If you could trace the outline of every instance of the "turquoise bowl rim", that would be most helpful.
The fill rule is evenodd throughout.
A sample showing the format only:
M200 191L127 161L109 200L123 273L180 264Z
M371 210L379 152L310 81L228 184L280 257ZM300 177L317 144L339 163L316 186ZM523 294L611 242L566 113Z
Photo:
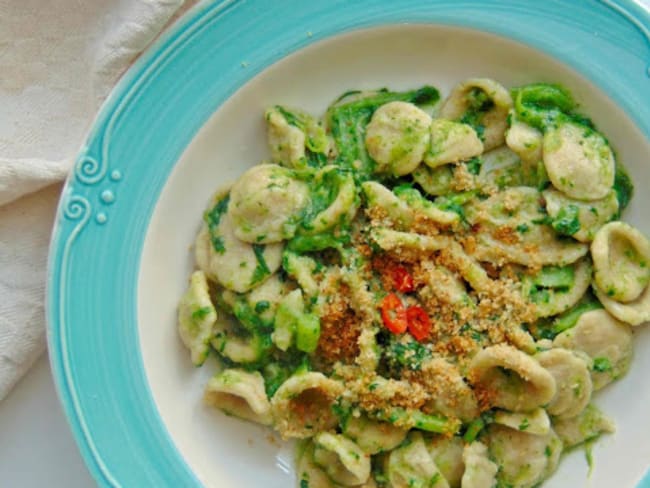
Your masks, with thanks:
M63 190L52 235L48 267L47 300L48 341L50 359L58 393L84 460L99 486L202 486L174 445L157 410L145 376L137 327L137 291L140 259L147 227L160 192L180 155L206 120L230 95L259 72L294 51L319 40L348 31L396 23L428 23L458 26L493 33L531 46L572 67L604 91L629 115L646 137L650 140L650 106L644 97L650 92L650 13L632 0L595 0L528 2L517 0L323 0L275 2L272 10L264 0L231 0L198 4L152 45L128 71L102 106ZM650 488L650 470L637 486Z

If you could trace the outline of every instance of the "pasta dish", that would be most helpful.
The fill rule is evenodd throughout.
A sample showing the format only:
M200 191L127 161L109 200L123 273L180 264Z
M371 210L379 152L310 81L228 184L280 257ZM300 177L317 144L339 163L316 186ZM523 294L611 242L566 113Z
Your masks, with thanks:
M270 159L249 169L229 187L216 192L208 204L195 245L196 268L178 307L178 331L196 367L213 354L223 365L205 386L205 402L231 415L272 427L284 437L300 440L295 462L299 487L524 488L538 486L555 472L563 452L614 431L614 422L593 403L594 393L626 374L632 358L633 327L650 320L650 243L640 231L619 219L632 196L632 182L607 139L579 109L571 94L559 85L538 83L507 89L492 79L477 78L459 82L442 102L437 88L427 86L409 91L349 91L332 103L320 119L290 107L274 106L265 111Z

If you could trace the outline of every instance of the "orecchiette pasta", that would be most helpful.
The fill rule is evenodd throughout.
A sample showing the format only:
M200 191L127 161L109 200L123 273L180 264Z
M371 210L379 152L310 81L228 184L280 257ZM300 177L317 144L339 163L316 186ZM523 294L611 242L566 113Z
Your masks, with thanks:
M272 164L263 164L250 168L233 186L230 193L230 201L227 215L232 219L233 231L235 236L243 241L255 244L265 244L276 243L291 237L295 234L299 213L308 205L309 193L307 185L294 177L288 169Z
M315 463L314 459L315 447L311 439L307 445L302 447L297 458L297 467L299 483L303 486L311 488L341 488L347 486L336 482L330 478L324 469ZM355 485L356 488L378 488L373 478L371 476L367 481L361 484Z
M591 255L594 262L594 284L599 292L616 301L625 303L634 301L639 298L650 282L650 242L638 230L623 222L612 222L602 227L596 234L591 246Z
M490 456L501 467L496 478L504 483L523 488L531 488L537 485L556 470L562 448L562 441L551 428L546 435L539 435L528 433L520 429L514 429L496 424L488 427L487 440Z
M592 271L590 262L586 259L582 259L569 268L548 271L546 275L552 275L553 272L560 273L564 272L568 274L570 283L560 282L557 287L549 286L544 285L554 285L552 279L544 280L544 269L542 275L538 280L534 279L526 282L524 286L526 292L535 304L535 309L538 317L546 317L559 314L569 309L578 302L589 288L591 281Z
M411 192L397 196L387 188L380 184L375 182L364 182L362 187L368 201L369 207L379 209L396 227L405 229L409 228L418 217L429 219L434 222L446 225L450 225L458 222L459 218L458 214L442 210L436 207L426 199L422 198L420 194Z
M359 416L350 415L345 421L342 427L344 434L355 442L365 453L372 454L389 451L398 446L406 437L408 430L395 426L388 422L382 422L370 419L366 416L361 415Z
M511 121L510 127L506 130L505 141L506 145L519 156L522 160L528 164L536 164L542 160L542 156L543 134L538 129L518 120L515 111L511 110L509 114Z
M414 486L419 486L423 488L448 488L449 484L442 475L429 453L420 433L412 433L408 442L392 451L388 458L388 480L392 487L397 488L408 488Z
M502 410L497 410L494 415L494 423L502 425L529 433L529 434L546 435L550 429L550 419L545 409L540 407L528 412L510 412Z
M546 210L553 221L551 225L563 234L571 236L578 241L587 243L592 241L598 230L617 215L619 208L616 192L612 190L602 199L588 202L572 199L556 189L549 188L542 192L546 205Z
M536 180L533 177L533 170L523 163L520 157L507 146L501 146L485 153L480 157L481 165L478 176L478 180L482 188L489 192L492 188L518 187L528 184L534 184Z
M589 129L573 123L565 123L546 132L544 136L543 147L543 158L547 173L553 186L570 197L581 200L596 200L606 197L614 182L614 156L605 139L599 134Z
M537 82L509 90L490 78L473 78L457 84L439 108L440 91L430 85L400 93L385 89L347 92L331 104L322 118L276 104L265 112L270 162L251 167L231 187L212 196L195 243L196 270L178 305L178 333L194 364L201 366L212 353L222 364L205 388L205 403L235 416L270 426L284 438L298 439L297 476L300 488L533 488L553 475L563 451L614 430L613 423L592 404L596 391L625 374L632 360L632 326L650 320L650 243L640 231L618 220L633 194L632 182L605 136L578 109L570 93L559 85Z
M368 152L377 164L377 171L390 173L396 175L402 175L410 173L419 165L430 142L430 133L431 117L415 105L407 102L395 101L383 105L375 111L370 122L367 127L365 141Z
M477 441L464 446L463 456L463 460L465 467L461 482L461 488L493 488L497 485L496 475L499 468L488 456L488 451L487 446Z
M423 407L423 411L438 413L448 417L456 417L464 421L469 421L477 416L479 412L478 403L473 391L465 382L457 367L442 358L434 358L422 364L421 371L421 381L426 390L431 394L431 400Z
M471 361L469 378L477 390L484 392L490 405L515 412L526 412L547 404L554 396L556 392L556 385L553 376L534 359L514 347L506 345L498 345L482 349Z
M556 395L547 407L548 413L559 418L571 418L579 414L588 404L592 394L592 384L588 361L568 350L560 348L554 348L535 355L538 362L552 374L556 383Z
M554 346L584 352L592 359L593 363L591 375L594 390L598 390L627 372L632 358L632 332L630 326L619 321L613 317L606 311L601 309L587 312L581 315L575 326L557 336L554 341Z
M453 190L452 186L454 177L451 165L442 166L432 169L425 165L420 165L414 170L412 174L414 181L422 187L427 194L432 195L444 195L452 192Z
M432 437L424 439L429 454L439 470L451 488L457 488L461 487L461 480L465 471L464 454L464 441L459 437L448 437L440 435L435 435Z
M246 292L270 277L280 267L282 254L283 244L279 243L266 245L254 245L241 241L234 234L231 220L227 214L222 216L221 220L217 228L211 233L205 225L198 236L195 244L197 263L207 276L218 282L224 287L237 292ZM218 241L219 249L214 248L214 241Z
M318 213L309 221L303 224L304 233L313 235L324 232L334 227L341 221L351 220L355 215L357 208L357 193L355 184L352 175L347 175L339 178L337 195L329 206Z
M424 265L427 272L427 278L425 286L419 292L423 299L433 296L442 301L449 304L466 303L472 303L465 286L459 276L458 276L447 268L442 266L436 266L428 263Z
M307 165L314 159L324 159L329 151L329 141L321 124L311 116L301 111L291 110L281 106L275 106L266 110L265 117L267 124L268 143L273 162L294 168L301 168Z
M264 389L264 380L259 372L248 372L238 369L227 369L218 374L210 380L206 386L204 395L205 403L218 408L229 414L248 420L266 425L271 424L271 408Z
M190 287L180 300L178 307L178 326L179 334L185 346L190 349L192 362L199 367L205 361L209 352L209 343L212 336L212 330L217 318L217 314L209 296L208 284L205 275L202 271L195 271L190 278Z
M263 359L270 347L270 339L260 334L242 331L230 318L220 317L217 321L214 327L211 342L212 347L224 357L231 361L242 364L253 364Z
M504 144L508 112L512 105L512 99L508 90L494 80L483 78L475 78L464 81L454 88L442 107L440 115L445 118L456 120L466 121L471 124L482 128L484 140L484 149L489 150Z
M317 434L314 438L314 462L322 468L329 476L333 481L346 486L356 486L366 482L370 474L370 457L360 447L351 440L342 435L332 434L328 432L324 432Z
M604 433L614 433L615 427L613 421L606 416L593 404L589 404L578 416L570 418L554 419L553 424L554 429L567 449L593 439Z
M431 139L430 148L424 156L424 161L429 167L434 168L447 164L466 160L479 155L483 152L483 144L473 128L469 125L448 120L442 119L435 119L431 125Z
M468 207L468 220L478 228L475 255L481 260L500 264L509 262L532 266L555 264L564 265L573 263L588 253L588 246L574 241L570 242L561 239L550 226L542 224L546 216L540 206L541 194L533 187L516 187L506 189L483 201L479 200Z
M317 273L318 265L316 261L309 257L290 252L286 252L283 257L283 266L285 270L298 284L306 295L311 296L317 296L319 285L315 277Z
M305 133L297 127L289 124L286 118L276 106L266 111L265 117L268 125L268 142L273 162L280 164L285 164L291 167L296 166L305 156Z
M318 432L327 430L337 424L337 419L332 411L332 406L342 391L342 385L320 373L312 372L295 374L283 383L271 399L271 409L275 424L280 432L284 437L307 438Z

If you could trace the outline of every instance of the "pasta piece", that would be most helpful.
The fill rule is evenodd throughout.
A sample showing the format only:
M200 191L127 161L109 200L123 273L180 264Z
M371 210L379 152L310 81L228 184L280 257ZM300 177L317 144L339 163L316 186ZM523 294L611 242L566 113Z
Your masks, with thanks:
M329 478L323 469L316 465L313 459L314 445L310 440L309 444L305 447L303 452L299 455L297 465L297 473L299 481L299 486L311 488L336 488L336 484Z
M457 212L442 210L421 195L419 191L412 188L400 190L397 194L400 199L406 202L408 206L411 210L414 218L421 217L443 225L451 225L459 222L459 216Z
M228 289L241 293L248 291L262 283L278 270L281 264L283 244L253 245L238 239L234 234L231 220L228 214L224 214L211 240L209 228L205 224L197 237L195 245L196 260L199 268L204 271L209 278L215 280ZM212 239L218 240L219 249L215 249Z
M388 422L382 422L370 419L363 414L359 416L350 415L343 424L343 433L352 440L366 453L373 455L382 452L386 452L391 450L398 446L407 437L408 429L397 427Z
M535 306L536 313L538 317L547 317L561 313L573 307L584 295L589 288L591 282L592 270L589 260L583 258L567 270L563 268L551 268L550 272L543 269L542 273L546 272L548 274L565 272L571 276L570 284L566 285L562 283L556 288L551 281L550 286L544 286L543 277L540 285L535 285L535 278L524 280L524 295L530 297Z
M431 124L431 143L429 149L424 156L424 161L429 167L434 168L450 163L454 163L467 160L479 155L483 152L483 144L473 128L469 125L444 119L435 119Z
M372 181L362 183L362 189L366 197L369 208L377 208L382 210L391 222L401 228L408 228L413 223L414 217L412 210L405 201L400 199L390 190L382 184Z
M301 289L296 289L291 292L284 298L280 304L274 324L274 331L271 336L271 338L275 346L282 351L286 351L294 342L295 338L295 324L297 315L303 313L304 305Z
M539 363L549 371L555 379L557 390L556 395L546 408L548 413L558 418L569 418L574 417L582 412L591 399L592 391L592 383L590 373L590 364L581 357L566 349L555 348L550 350L541 352L535 356Z
M463 452L463 462L465 466L465 470L462 476L460 487L465 488L493 488L497 485L496 476L499 467L488 457L488 450L486 445L480 442L476 441L465 446Z
M432 358L422 364L420 371L414 374L412 380L422 384L430 395L431 399L422 409L427 413L436 413L447 417L458 418L465 422L469 422L479 415L478 403L473 391L465 382L457 367L442 358Z
M319 289L319 284L315 277L319 264L314 260L307 256L302 256L286 250L283 256L283 268L292 278L296 280L306 296L310 297L317 296Z
M552 400L556 392L556 387L554 377L534 359L525 353L509 345L502 344L484 348L475 355L470 364L469 380L475 387L478 396L484 398L489 405L516 412L527 412L544 405Z
M268 336L260 334L256 332L250 333L243 332L227 318L220 317L217 321L214 327L214 336L211 341L212 347L222 356L236 363L252 364L257 362L263 358L269 351L272 345Z
M286 351L289 347L295 343L295 347L299 350L310 354L314 352L317 346L320 335L320 320L318 316L312 313L306 313L301 289L296 289L285 296L280 303L277 309L274 322L274 331L271 335L271 339L276 346L282 351Z
M432 169L425 165L419 165L412 173L414 181L420 185L427 194L432 195L444 195L452 192L453 191L452 187L454 179L454 175L451 165L446 165Z
M315 448L313 442L310 440L307 445L302 447L302 451L297 458L297 472L300 487L315 488L340 488L345 485L334 482L321 467L314 462L314 452ZM377 488L377 485L372 477L369 477L367 481L362 484L356 486L355 488Z
M488 443L490 456L500 467L497 477L499 482L520 488L531 488L536 486L551 475L557 467L562 450L562 442L552 428L546 435L539 435L531 434L497 424L491 424L487 429L486 442Z
M469 284L475 291L485 291L491 288L494 283L488 276L486 272L475 257L467 254L459 243L455 241L451 241L445 251L450 256L454 266L458 272Z
M632 333L630 326L619 321L610 315L606 310L599 309L583 313L578 320L575 326L559 334L554 340L554 347L570 349L584 352L594 361L591 376L594 390L599 390L614 380L624 375L629 368L633 354Z
M413 189L403 192L398 196L387 188L376 182L370 181L362 184L362 188L368 200L369 207L381 209L384 214L398 227L404 229L409 228L418 216L425 218L444 225L449 225L459 222L459 217L457 213L448 211L441 210L428 200L421 196L419 192Z
M449 304L467 304L472 303L462 280L454 273L447 268L441 266L437 266L430 262L426 261L422 263L422 267L426 274L426 285L418 290L418 294L424 298L433 296L442 301Z
M322 468L332 480L345 486L357 486L367 481L370 475L370 456L363 451L356 443L342 435L322 432L314 437L314 452L313 456L314 462Z
M282 164L291 167L297 167L305 158L305 133L297 127L289 124L286 118L278 108L274 107L267 110L265 114L265 118L267 122L267 137L273 163Z
M553 419L553 426L554 429L564 444L565 449L569 449L582 443L596 438L604 433L611 433L615 432L615 423L603 413L594 404L589 404L578 416L570 418Z
M381 354L377 343L376 336L379 329L375 326L371 326L363 329L357 341L359 348L359 353L354 362L365 372L373 372L377 369L380 359Z
M448 488L449 485L432 459L419 432L414 431L409 435L408 442L392 451L388 458L388 480L392 488L410 488L415 486L423 488Z
M335 167L328 166L324 169L330 172L334 171L334 182L326 180L320 182L317 175L317 184L332 186L331 185L335 182L337 189L337 194L333 201L324 209L318 213L310 220L302 224L300 234L311 235L323 233L335 227L343 222L348 222L352 220L358 208L358 202L356 186L352 174L342 175L337 174ZM332 191L330 187L326 191ZM325 178L321 176L321 180Z
M461 485L461 481L465 468L463 459L464 445L462 438L455 436L451 437L440 435L436 435L424 439L428 451L435 464L451 488L459 488Z
M452 120L458 120L468 123L474 127L483 129L484 150L488 151L503 144L505 139L504 134L507 127L507 117L513 103L509 91L497 82L486 78L473 78L460 83L451 92L441 109L440 116Z
M278 274L274 273L271 277L255 288L246 294L247 313L253 313L262 323L269 325L273 323L278 306L287 292L287 284L279 278ZM242 321L241 317L238 318Z
M505 134L505 142L509 148L517 154L522 160L529 165L535 165L542 160L543 135L541 131L517 119L515 110L511 110L509 114L511 118L511 123Z
M558 239L556 232L549 226L543 224L546 216L540 208L541 193L531 187L513 187L498 193L483 201L472 202L466 206L467 220L477 228L474 256L482 261L486 261L499 265L506 263L518 263L526 266L561 265L571 264L587 254L588 248L585 244Z
M217 313L210 299L207 280L203 271L195 271L190 277L190 286L179 302L178 309L178 331L183 344L190 350L192 363L196 366L202 365L208 356L209 348L209 343L213 333L212 329L217 319Z
M371 232L371 238L380 247L385 250L390 251L397 249L407 249L415 251L434 251L444 249L449 255L459 273L472 287L478 291L486 290L492 285L492 281L476 259L465 252L460 244L447 236L432 236L396 231L385 228L373 228Z
M431 117L425 112L412 103L395 101L383 105L375 111L366 129L365 143L368 153L377 164L376 172L383 173L388 173L399 176L412 172L421 162L430 140L430 133Z
M510 412L501 410L497 410L494 415L494 423L506 426L529 434L542 435L548 434L550 427L550 420L546 411L544 408L537 408L529 412Z
M274 426L284 438L307 438L319 432L327 430L337 425L338 421L331 408L334 403L343 390L341 384L318 372L308 372L293 375L282 384L271 399L271 407L274 420Z
M405 232L396 231L388 228L378 227L371 230L370 238L382 249L388 251L399 249L408 249L416 251L436 251L451 245L453 240L445 236L431 236Z
M519 156L506 146L501 146L481 155L481 159L482 163L478 177L479 182L488 194L495 187L499 189L514 186L536 186L536 174L527 165L523 164Z
M554 189L550 188L542 192L546 205L546 209L549 215L553 220L551 224L558 233L569 235L581 242L588 243L592 241L597 231L605 224L617 216L619 208L616 191L612 190L601 200L586 202L573 199Z
M611 315L624 322L633 326L642 324L650 320L650 286L646 287L641 296L632 302L622 303L610 298L604 293L594 286L593 289L599 301Z
M308 163L307 158L312 159L316 153L324 159L329 150L329 141L323 128L313 117L301 111L288 109L279 105L266 110L265 116L268 131L267 136L273 162L295 168L302 168Z
M595 267L594 282L599 292L618 302L631 302L639 298L650 282L650 241L638 230L626 223L617 221L605 225L597 233L591 246L591 253Z
M270 404L266 396L263 378L259 372L249 372L239 369L226 369L210 379L205 388L204 399L206 404L220 409L227 413L247 420L265 425L270 425L272 420Z
M299 213L306 207L309 201L309 192L308 187L305 183L294 178L292 172L286 168L273 164L262 164L253 167L246 171L232 187L228 209L228 213L231 217L235 236L243 241L256 244L271 244L293 237L296 231Z
M562 123L558 127L547 130L544 136L543 147L543 158L548 176L554 187L561 191L571 198L590 201L605 198L610 190L614 182L615 163L613 154L606 140L598 133L585 127L572 123Z

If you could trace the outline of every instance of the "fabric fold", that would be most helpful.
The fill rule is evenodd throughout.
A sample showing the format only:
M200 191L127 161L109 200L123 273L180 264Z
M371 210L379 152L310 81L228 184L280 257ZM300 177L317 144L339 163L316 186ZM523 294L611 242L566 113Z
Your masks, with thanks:
M0 82L0 106L4 112L0 120L0 401L45 349L44 295L48 246L62 182L70 170L100 104L132 62L182 11L196 2L192 0L66 0L23 0L0 6L0 62L3 72Z

